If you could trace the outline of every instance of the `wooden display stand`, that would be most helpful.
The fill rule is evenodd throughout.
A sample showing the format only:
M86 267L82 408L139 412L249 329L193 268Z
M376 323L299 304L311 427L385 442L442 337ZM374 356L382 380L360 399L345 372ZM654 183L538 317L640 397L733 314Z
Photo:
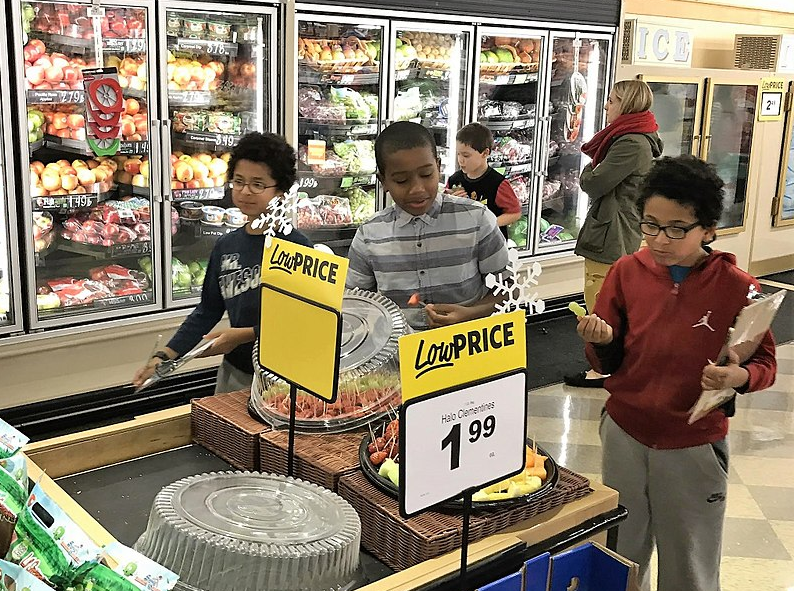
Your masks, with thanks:
M113 536L72 498L64 492L52 478L68 475L180 447L191 443L190 420L190 405L185 405L172 409L150 414L119 424L30 444L24 449L29 459L29 475L32 480L41 479L42 486L87 533L95 543L102 545L113 541ZM587 521L614 510L618 507L618 493L602 485L592 484L593 492L582 498L542 513L470 545L469 550L469 563L473 565L517 546L526 544L537 545ZM460 564L460 552L456 550L418 564L364 587L361 591L411 591L458 572Z

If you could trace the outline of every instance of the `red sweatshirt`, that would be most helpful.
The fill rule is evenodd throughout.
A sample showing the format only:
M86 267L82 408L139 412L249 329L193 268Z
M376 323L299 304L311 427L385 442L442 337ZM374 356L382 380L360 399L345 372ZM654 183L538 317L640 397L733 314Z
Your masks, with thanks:
M649 447L671 449L695 446L720 440L727 435L728 419L722 411L716 410L692 425L687 424L688 412L701 394L700 382L704 366L716 359L737 316L747 304L750 285L757 285L755 279L738 268L732 254L714 251L679 284L673 282L668 267L656 263L646 248L632 255L624 256L612 266L601 289L593 312L613 327L614 341L608 346L586 345L587 357L595 369L611 375L604 384L610 395L606 403L606 409L615 422L636 440ZM770 387L774 382L776 371L775 348L771 333L767 333L753 356L742 365L749 371L749 382L741 391L755 391Z

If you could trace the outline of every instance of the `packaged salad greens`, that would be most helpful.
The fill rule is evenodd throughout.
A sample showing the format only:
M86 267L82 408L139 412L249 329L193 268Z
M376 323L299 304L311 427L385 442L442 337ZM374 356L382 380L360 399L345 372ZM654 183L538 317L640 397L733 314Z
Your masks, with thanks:
M16 529L16 536L10 547L7 558L53 586L66 587L90 568L99 558L101 551L86 534L46 493L39 485L35 485L24 509L19 513Z

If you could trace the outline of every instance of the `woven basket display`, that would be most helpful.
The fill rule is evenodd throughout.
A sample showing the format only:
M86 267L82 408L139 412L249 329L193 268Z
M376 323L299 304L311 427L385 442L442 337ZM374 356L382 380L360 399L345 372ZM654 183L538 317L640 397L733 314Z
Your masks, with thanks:
M295 434L294 476L337 492L339 479L343 476L359 469L358 448L364 432L360 430L352 432L319 435ZM270 431L260 435L260 471L281 474L287 474L287 465L288 433L284 431Z
M462 533L462 520L460 514L442 513L429 511L406 520L400 516L398 501L377 490L360 471L343 476L339 481L338 494L352 505L359 515L362 523L362 546L394 570L402 570L460 548ZM581 498L590 493L589 480L560 466L560 479L556 487L535 502L509 510L471 516L469 542L474 542L542 513Z
M193 441L211 451L238 469L259 470L259 437L262 432L271 430L269 426L252 418L247 410L250 397L250 389L196 399L191 402L191 425Z

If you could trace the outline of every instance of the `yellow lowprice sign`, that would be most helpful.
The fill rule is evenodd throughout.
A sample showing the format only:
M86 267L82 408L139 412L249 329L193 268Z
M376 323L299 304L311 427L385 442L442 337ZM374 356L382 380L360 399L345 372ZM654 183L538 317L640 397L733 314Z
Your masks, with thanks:
M341 308L348 263L345 259L286 241L274 239L272 245L263 252L259 352L259 364L276 375L318 397L331 402L336 399L341 335Z
M464 323L405 336L399 339L400 368L403 402L422 395L444 390L500 374L526 366L525 311L520 310L507 314L500 314Z
M261 269L261 283L271 285L292 294L337 310L341 310L345 281L349 263L347 259L280 239L273 239L271 246L264 251Z
M782 119L785 105L785 97L787 84L787 80L783 78L769 77L761 79L761 86L758 99L757 112L759 121L772 121Z

